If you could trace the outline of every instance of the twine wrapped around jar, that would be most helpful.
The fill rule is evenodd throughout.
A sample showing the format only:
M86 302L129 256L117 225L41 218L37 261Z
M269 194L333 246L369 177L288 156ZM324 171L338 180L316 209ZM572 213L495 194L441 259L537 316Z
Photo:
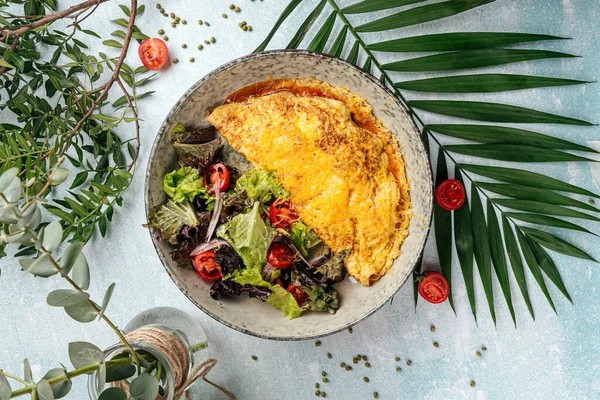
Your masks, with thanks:
M199 379L203 379L204 381L225 393L232 400L236 400L235 396L231 392L209 380L206 376L217 363L216 359L210 358L202 362L191 371L190 370L191 361L188 347L174 334L157 328L149 327L143 327L127 334L125 337L128 341L135 341L148 343L162 353L168 360L171 364L173 370L175 386L174 399L179 400L183 395L188 400L190 400L187 390ZM129 397L129 382L123 380L111 383L112 387L121 387ZM164 400L166 397L158 395L157 399Z

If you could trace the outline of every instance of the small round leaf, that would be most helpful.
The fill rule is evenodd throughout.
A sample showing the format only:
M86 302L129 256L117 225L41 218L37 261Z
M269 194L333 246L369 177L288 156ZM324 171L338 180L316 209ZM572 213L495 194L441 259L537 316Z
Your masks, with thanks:
M49 252L56 250L60 244L62 240L63 231L62 227L58 221L54 221L45 227L42 242L43 247Z
M88 323L94 321L97 315L97 311L87 302L83 302L70 306L64 307L65 311L70 317L79 322L84 323Z
M97 376L97 383L96 381L98 393L101 393L105 386L106 382L106 363L103 362L100 367L97 373L96 378Z
M37 383L36 387L37 395L38 400L53 400L55 399L51 385L49 384L47 380L43 379L41 381Z
M41 255L39 258L35 259L31 258L21 259L20 258L19 263L26 272L37 276L46 278L54 275L58 273L58 272L52 263L48 259L45 255Z
M100 348L93 344L88 342L75 342L69 343L69 355L71 362L75 368L81 368L92 364L99 363L103 362L104 358L104 354Z
M69 378L62 381L58 382L53 385L51 385L54 396L55 399L59 399L66 396L70 391L72 387L72 383ZM65 375L65 370L61 368L55 368L50 370L44 375L43 379L47 380Z
M17 202L21 198L22 190L22 185L20 179L16 176L5 188L2 193L8 202L11 203ZM4 205L5 204L2 198L0 205Z
M62 183L68 178L69 174L69 170L62 168L55 168L51 179L51 185L54 186L60 185Z
M159 385L157 379L153 376L147 373L142 373L131 382L130 391L131 396L136 398L138 400L155 400L158 394L159 390Z
M15 178L16 178L19 171L18 168L14 167L7 170L1 175L0 176L0 192L3 192Z
M103 391L100 395L98 400L127 400L128 398L126 394L123 390L124 389L113 387L115 388L109 388Z
M48 294L47 299L47 304L51 306L58 307L66 307L71 306L85 301L90 298L88 293L74 290L64 289L59 289L52 292Z
M63 276L67 276L73 267L80 256L82 249L84 245L82 242L74 242L67 247L64 252L61 258L61 273Z

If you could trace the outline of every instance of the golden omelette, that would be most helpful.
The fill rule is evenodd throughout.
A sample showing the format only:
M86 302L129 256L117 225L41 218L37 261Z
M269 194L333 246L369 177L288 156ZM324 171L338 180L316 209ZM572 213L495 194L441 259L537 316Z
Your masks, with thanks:
M346 268L352 277L368 286L386 273L400 253L400 247L408 234L411 206L403 160L397 141L379 119L373 116L371 107L365 99L341 87L336 87L314 79L274 79L252 85L231 94L224 104L209 112L207 120L218 129L231 146L240 152L257 168L275 171L283 187L291 193L291 199L304 223L316 231L322 240L336 253L345 250L351 251L345 262Z

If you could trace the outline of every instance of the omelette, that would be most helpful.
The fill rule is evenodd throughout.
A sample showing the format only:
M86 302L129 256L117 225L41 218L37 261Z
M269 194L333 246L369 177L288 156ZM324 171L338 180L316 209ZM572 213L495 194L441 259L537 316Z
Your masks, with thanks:
M290 192L290 198L304 223L316 231L325 244L335 253L351 251L344 264L350 275L367 287L388 272L401 251L401 246L407 236L410 217L412 212L404 161L398 144L394 136L372 112L372 108L365 99L341 87L335 87L312 78L301 79L273 79L255 84L232 93L220 107L208 112L207 120L217 128L230 145L245 156L255 167L275 172L284 188Z

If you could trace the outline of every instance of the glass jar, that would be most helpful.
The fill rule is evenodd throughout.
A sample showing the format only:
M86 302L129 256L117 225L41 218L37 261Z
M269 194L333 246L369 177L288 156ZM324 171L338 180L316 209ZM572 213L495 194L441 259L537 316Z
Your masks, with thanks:
M124 332L129 333L141 328L153 327L175 334L186 346L190 351L190 371L200 362L210 357L209 352L206 348L207 344L206 336L201 326L188 314L178 309L170 307L157 307L143 311L130 320L125 327ZM163 366L165 379L162 384L165 390L165 400L174 400L175 384L172 365L162 352L147 342L129 341L135 350L146 351L155 357ZM97 371L88 377L88 390L91 400L97 400L99 396L97 385ZM106 361L125 350L125 346L120 342L109 347L104 351ZM194 390L189 394L194 394Z

